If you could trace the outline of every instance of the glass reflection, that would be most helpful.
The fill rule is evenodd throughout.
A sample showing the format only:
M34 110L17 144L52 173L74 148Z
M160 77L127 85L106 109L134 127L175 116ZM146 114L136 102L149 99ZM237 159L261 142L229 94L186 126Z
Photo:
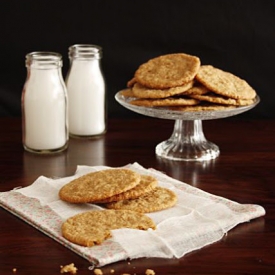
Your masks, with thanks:
M34 181L38 177L42 175L48 177L52 178L69 176L75 173L78 165L96 166L97 165L105 165L105 141L104 136L100 138L88 139L70 139L69 144L69 148L65 151L57 154L51 155L52 154L46 155L35 154L28 152L24 152L23 159L23 164L25 177L30 178L30 181ZM29 182L30 185L32 182Z
M199 185L201 176L208 173L212 173L215 169L215 164L217 160L216 159L205 161L199 161L197 162L193 161L189 162L183 161L174 161L168 160L157 156L158 170L163 171L168 175L174 178L189 184L196 187Z
M106 165L105 156L105 136L95 138L91 139L83 139L71 138L69 148L67 152L68 158L68 165L71 167L75 167L75 170L78 165L98 166L96 165Z
M28 152L24 152L23 159L23 164L25 177L29 177L33 179L38 177L42 175L48 177L62 177L67 175L67 152L64 152L56 154L45 154L43 155L39 154L35 154Z

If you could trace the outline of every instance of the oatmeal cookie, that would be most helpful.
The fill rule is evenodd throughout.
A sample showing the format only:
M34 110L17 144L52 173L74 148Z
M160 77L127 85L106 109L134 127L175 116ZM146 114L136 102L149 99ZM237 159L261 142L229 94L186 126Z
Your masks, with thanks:
M111 237L111 230L122 228L130 228L142 230L146 230L150 228L155 229L156 227L152 219L140 213L134 211L124 210L98 210L94 211L90 211L75 215L76 216L71 217L64 222L61 229L63 237L72 242L79 245L89 247L100 244L105 240Z
M174 54L170 54L164 55L151 59L145 63L139 66L135 73L134 77L136 81L144 86L151 88L158 89L164 89L174 87L181 86L193 80L198 71L200 67L200 60L198 57L182 53L176 53Z

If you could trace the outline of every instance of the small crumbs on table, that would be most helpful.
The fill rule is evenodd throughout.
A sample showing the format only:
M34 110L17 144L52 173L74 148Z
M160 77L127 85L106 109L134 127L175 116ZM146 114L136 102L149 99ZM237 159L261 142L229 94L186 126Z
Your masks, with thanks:
M94 274L97 275L103 275L103 273L101 269L96 268L95 270L94 268Z
M71 264L63 266L60 266L60 273L64 273L75 274L77 273L77 269L74 265L74 263L71 263Z
M13 268L12 271L14 273L18 272L17 271L17 268Z
M145 272L146 275L155 275L155 271L151 269L147 269Z

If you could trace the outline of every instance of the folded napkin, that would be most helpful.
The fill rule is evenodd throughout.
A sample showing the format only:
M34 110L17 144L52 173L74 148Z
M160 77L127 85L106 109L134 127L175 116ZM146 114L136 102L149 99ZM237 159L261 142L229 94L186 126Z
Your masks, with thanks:
M101 266L121 260L145 257L179 258L190 252L220 240L227 232L238 224L265 215L265 209L258 205L242 204L208 193L172 178L154 169L146 169L137 163L124 166L141 174L150 175L157 178L160 186L173 190L178 196L178 203L173 208L146 214L156 222L157 229L144 231L133 229L118 229L112 231L112 237L99 245L88 248L71 243L61 236L61 228L62 222L73 215L86 211L103 208L92 204L71 204L60 200L58 194L60 188L70 181L87 173L109 168L105 166L78 166L75 175L63 178L53 179L41 176L30 186L23 188L0 193L0 205L25 221L83 257L96 266Z

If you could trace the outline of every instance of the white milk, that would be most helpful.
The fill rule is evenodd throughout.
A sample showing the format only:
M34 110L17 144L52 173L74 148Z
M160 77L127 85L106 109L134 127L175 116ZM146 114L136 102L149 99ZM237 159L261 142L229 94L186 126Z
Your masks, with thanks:
M67 125L67 102L66 88L61 74L60 67L49 65L47 64L42 66L40 60L38 66L34 65L30 65L27 80L25 84L22 96L23 126L23 142L26 150L34 152L46 152L62 150L66 148L68 140Z
M100 65L101 52L97 52L97 46L91 45L75 45L70 48L70 54L71 66L67 76L66 81L69 103L69 129L70 135L86 137L99 135L105 132L106 125L105 116L105 84Z

